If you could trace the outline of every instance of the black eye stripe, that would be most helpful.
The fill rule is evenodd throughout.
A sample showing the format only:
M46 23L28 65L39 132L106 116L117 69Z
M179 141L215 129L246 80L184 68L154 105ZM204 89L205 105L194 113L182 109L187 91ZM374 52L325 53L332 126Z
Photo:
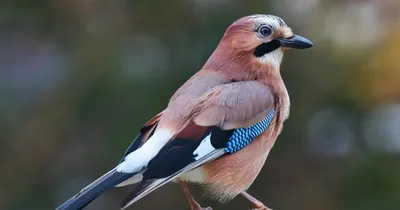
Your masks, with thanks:
M262 44L256 47L254 51L254 55L257 57L262 57L264 55L277 49L280 47L280 42L277 40L272 40L272 41L265 43Z

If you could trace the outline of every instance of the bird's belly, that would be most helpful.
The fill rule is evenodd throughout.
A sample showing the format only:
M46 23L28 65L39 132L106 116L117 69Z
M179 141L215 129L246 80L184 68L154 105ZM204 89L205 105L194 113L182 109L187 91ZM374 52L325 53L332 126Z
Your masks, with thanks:
M269 135L265 133L255 139L247 146L235 153L224 156L199 168L186 173L181 176L180 179L190 182L205 184L206 192L212 196L222 201L229 200L248 188L253 182L261 170L270 151L275 141L276 140Z

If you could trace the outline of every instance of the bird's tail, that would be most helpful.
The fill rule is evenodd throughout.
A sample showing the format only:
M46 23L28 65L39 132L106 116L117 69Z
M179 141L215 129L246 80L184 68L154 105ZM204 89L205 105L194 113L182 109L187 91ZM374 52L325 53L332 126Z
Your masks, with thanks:
M101 177L87 186L74 196L72 197L57 208L56 210L79 210L83 208L99 196L106 190L111 188L117 185L133 176L135 174L122 173L118 172L114 169L105 174Z
M190 164L167 177L158 179L153 179L141 181L132 193L129 194L121 204L121 209L123 210L140 199L162 186L186 172L194 169L221 156L225 154L224 149L219 149L212 151L207 154L203 154L197 161ZM209 135L207 138L209 139Z

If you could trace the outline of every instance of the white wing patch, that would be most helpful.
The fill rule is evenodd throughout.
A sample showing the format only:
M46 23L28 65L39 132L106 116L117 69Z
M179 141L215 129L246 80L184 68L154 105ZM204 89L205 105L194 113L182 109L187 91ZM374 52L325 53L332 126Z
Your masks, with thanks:
M214 150L212 152L205 155L201 158L192 163L168 177L160 179L158 179L153 182L135 197L124 205L121 209L125 209L129 206L145 196L155 190L172 180L173 180L186 172L190 171L202 165L226 154L223 149Z
M194 156L196 161L200 159L211 152L215 150L216 148L213 147L211 143L211 134L210 134L204 138L201 142L200 144L193 153Z
M139 172L145 168L148 164L152 158L154 158L164 145L171 139L172 135L170 131L166 129L161 129L163 130L156 131L153 136L150 137L143 146L132 152L125 157L125 160L116 167L116 171L123 173L134 173Z

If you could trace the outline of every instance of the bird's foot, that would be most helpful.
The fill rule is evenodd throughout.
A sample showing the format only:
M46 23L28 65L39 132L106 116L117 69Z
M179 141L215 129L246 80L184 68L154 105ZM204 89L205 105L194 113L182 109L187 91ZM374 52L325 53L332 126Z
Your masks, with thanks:
M243 191L243 192L239 193L251 202L254 206L255 207L251 210L273 210L265 206L262 202L258 200L254 197L247 193L248 192Z
M267 207L264 206L264 207L259 208L257 207L251 210L274 210Z
M273 210L273 209L266 207L264 204L260 203L259 204L255 206L256 207L251 210Z
M197 208L192 208L192 210L214 210L210 207L205 207L207 208L199 207Z
M183 181L179 180L179 182L189 202L189 203L191 210L214 210L210 207L206 207L206 208L201 207L199 203L196 202L190 193L187 184Z
M255 203L254 201L254 209L251 210L274 210L267 207L262 203L260 201L256 201Z

